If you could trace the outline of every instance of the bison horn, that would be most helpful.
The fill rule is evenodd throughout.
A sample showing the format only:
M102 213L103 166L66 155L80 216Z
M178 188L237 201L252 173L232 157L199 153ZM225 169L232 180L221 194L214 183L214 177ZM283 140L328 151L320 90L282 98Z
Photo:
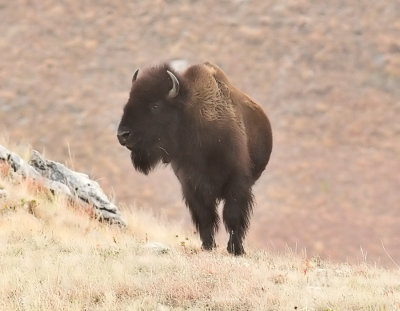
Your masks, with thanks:
M167 72L171 79L173 83L173 85L170 91L169 92L168 97L170 98L174 98L178 95L179 91L179 82L175 75L171 72L168 69Z
M139 71L139 69L137 69L134 74L132 78L132 83L136 81Z

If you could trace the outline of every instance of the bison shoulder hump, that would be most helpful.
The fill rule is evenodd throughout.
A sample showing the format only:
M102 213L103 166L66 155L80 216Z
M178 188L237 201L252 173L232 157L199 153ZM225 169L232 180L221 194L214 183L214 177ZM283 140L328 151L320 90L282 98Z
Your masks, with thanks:
M190 87L192 91L192 104L198 107L203 118L208 121L229 120L233 121L241 128L243 128L243 123L239 115L231 96L231 86L227 78L220 68L210 63L206 63L189 67L184 75L190 82Z

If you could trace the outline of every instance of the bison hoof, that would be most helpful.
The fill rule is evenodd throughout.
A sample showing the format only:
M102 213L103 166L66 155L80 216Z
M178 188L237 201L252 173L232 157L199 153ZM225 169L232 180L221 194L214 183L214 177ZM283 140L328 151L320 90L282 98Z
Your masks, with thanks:
M236 256L245 255L245 253L244 249L242 245L238 245L233 243L228 243L227 250L230 254L232 254Z
M202 249L207 251L211 251L212 249L216 248L216 246L215 242L211 242L213 243L203 243L202 245Z

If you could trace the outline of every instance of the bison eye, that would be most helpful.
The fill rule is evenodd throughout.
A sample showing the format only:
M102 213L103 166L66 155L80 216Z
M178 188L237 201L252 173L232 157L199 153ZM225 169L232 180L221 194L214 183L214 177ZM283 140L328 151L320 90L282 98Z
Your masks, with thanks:
M160 109L160 105L161 106L159 102L156 102L152 104L151 107L152 111L156 111Z

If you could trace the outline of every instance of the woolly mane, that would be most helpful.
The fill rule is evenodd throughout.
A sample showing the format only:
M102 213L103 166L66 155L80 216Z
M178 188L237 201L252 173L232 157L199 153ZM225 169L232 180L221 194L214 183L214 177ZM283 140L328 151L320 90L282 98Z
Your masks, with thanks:
M190 67L183 75L190 82L191 94L191 105L197 108L205 121L216 121L231 120L235 122L232 124L237 124L241 131L244 133L244 125L236 106L232 99L228 78L222 79L218 76L219 72L217 71L218 67L214 67L207 63Z

